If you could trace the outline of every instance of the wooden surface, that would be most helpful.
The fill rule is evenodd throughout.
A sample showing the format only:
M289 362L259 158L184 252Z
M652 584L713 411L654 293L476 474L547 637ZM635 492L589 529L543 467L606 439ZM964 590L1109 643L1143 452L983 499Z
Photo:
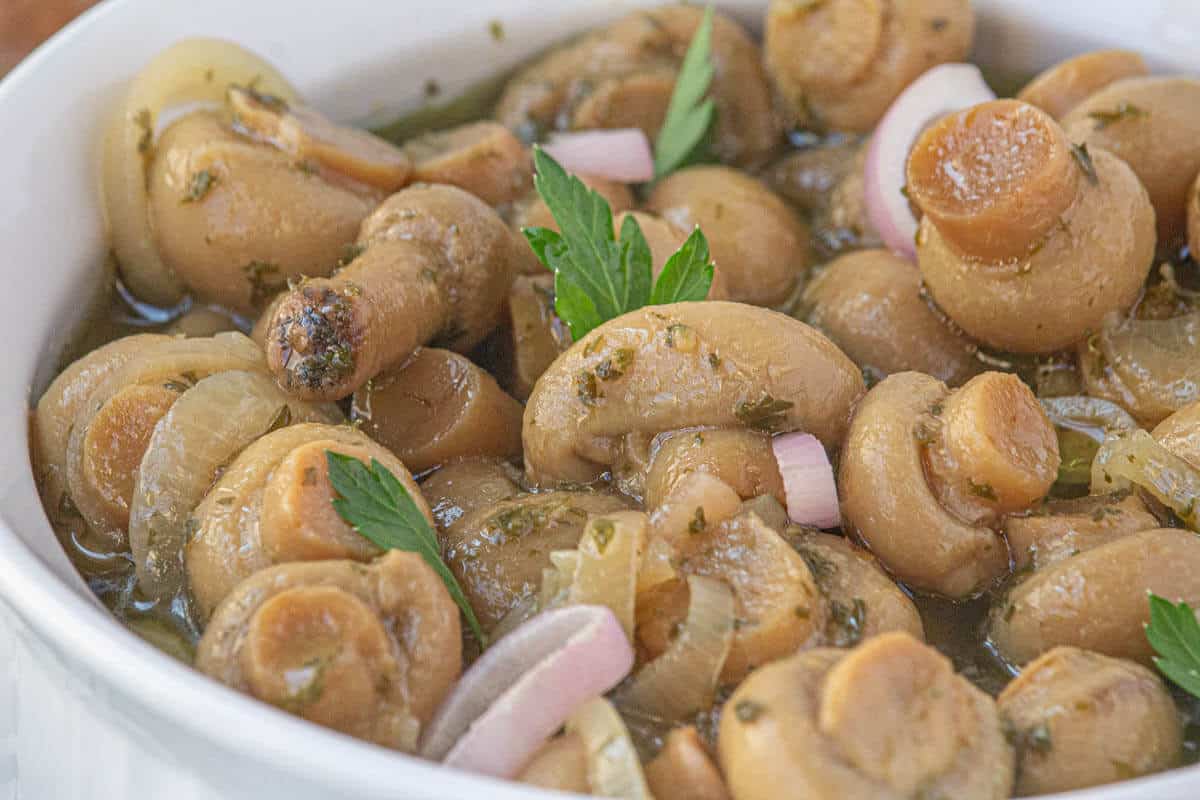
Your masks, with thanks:
M99 0L0 0L0 76L4 75L31 51L60 28L88 8L96 4Z

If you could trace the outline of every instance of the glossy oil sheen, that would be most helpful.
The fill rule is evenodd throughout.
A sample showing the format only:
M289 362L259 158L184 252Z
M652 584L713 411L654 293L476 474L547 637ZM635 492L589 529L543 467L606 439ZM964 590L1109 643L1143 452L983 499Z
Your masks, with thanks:
M40 392L56 368L59 354L100 283L105 250L96 189L97 132L120 84L157 51L185 35L225 36L249 46L277 64L316 105L340 119L376 125L419 103L428 80L435 79L446 99L561 38L646 3L635 0L303 0L113 0L84 15L0 83L0 239L5 292L1 292L0 465L0 799L199 798L318 800L409 798L436 800L550 798L540 791L451 772L333 734L238 695L175 663L125 630L96 603L58 547L35 495L26 446L30 392ZM1157 68L1200 71L1200 1L1188 0L974 0L980 19L976 57L996 74L1027 75L1061 58L1102 45L1140 49ZM1181 800L1200 796L1200 768L1194 768L1072 795L1077 800ZM765 0L738 0L719 4L753 27L759 25ZM503 37L492 36L492 20L501 22Z

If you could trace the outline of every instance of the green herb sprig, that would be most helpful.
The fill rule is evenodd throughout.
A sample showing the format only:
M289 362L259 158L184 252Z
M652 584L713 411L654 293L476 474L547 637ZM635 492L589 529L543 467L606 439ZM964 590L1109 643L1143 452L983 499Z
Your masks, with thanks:
M711 45L714 11L710 4L690 43L680 67L664 121L655 142L654 154L656 178L661 178L698 157L715 118L715 105L711 97L706 99L715 71L711 58Z
M1151 621L1146 628L1147 639L1158 655L1153 660L1155 665L1166 677L1193 696L1200 697L1200 626L1197 622L1194 610L1185 602L1175 604L1152 593L1149 597Z
M697 227L677 252L669 258L655 283L652 278L652 257L648 243L635 219L629 215L622 224L619 239L614 236L611 206L601 196L568 172L540 147L534 147L535 187L558 225L560 233L546 228L526 228L522 230L537 257L555 274L555 309L576 341L606 321L644 306L706 299L715 272L706 238Z
M385 550L393 549L416 553L441 577L449 593L461 610L473 634L482 646L486 646L486 637L475 614L456 579L441 557L435 532L399 480L379 460L372 459L370 467L353 457L327 450L326 455L330 482L338 495L331 503L338 514L361 535Z

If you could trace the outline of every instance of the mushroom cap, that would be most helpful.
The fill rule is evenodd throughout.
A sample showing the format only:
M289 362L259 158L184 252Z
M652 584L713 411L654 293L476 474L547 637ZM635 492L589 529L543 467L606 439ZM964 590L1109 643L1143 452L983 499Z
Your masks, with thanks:
M1166 769L1179 763L1182 747L1181 724L1173 699L1157 675L1142 665L1071 647L1055 647L1027 665L996 699L1000 713L1012 729L1017 747L1018 769L1016 792L1022 796L1047 794L1109 783Z
M1081 102L1063 118L1063 126L1073 142L1086 143L1091 151L1105 149L1129 165L1146 189L1157 216L1157 236L1167 245L1178 240L1186 234L1186 210L1192 183L1200 169L1200 149L1195 146L1200 133L1200 80L1190 77L1168 76L1148 76L1123 79L1110 84ZM1126 217L1113 215L1119 220Z
M761 667L746 679L727 702L721 720L718 744L721 765L733 795L740 800L776 799L784 786L788 795L816 800L838 800L849 797L912 798L921 790L964 800L1000 800L1009 797L1013 781L1013 753L1003 734L993 700L956 674L948 659L904 633L889 633L871 639L851 650L821 649L808 651Z
M770 432L801 430L814 434L828 448L838 447L845 432L850 407L865 389L860 371L825 337L803 323L776 312L742 304L710 301L645 307L612 320L596 328L555 361L538 382L526 406L523 431L525 462L531 481L547 486L559 481L592 483L621 457L626 435L653 435L692 426L747 427Z
M988 627L988 639L1000 656L1013 665L1022 665L1054 647L1067 645L1150 664L1153 651L1145 636L1144 627L1149 621L1148 591L1196 606L1200 603L1200 540L1194 533L1176 529L1156 529L1136 532L1082 553L1037 572L1011 589L1001 602L992 607Z
M927 481L920 439L929 437L922 427L930 424L930 409L944 402L949 392L943 384L927 376L912 372L893 375L876 385L857 406L842 453L839 476L842 512L847 523L891 573L913 588L958 599L983 591L1008 570L1009 555L1004 540L988 527L968 524L945 508Z

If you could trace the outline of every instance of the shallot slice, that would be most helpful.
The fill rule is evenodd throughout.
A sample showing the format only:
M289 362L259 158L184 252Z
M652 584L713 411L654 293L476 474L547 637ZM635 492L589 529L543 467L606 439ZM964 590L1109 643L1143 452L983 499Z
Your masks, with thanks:
M649 141L642 130L634 128L627 129L593 130L555 135L542 148L550 155L568 172L628 183L642 183L651 181L654 176L654 163Z
M892 104L872 135L866 159L864 181L865 203L869 221L890 249L912 260L916 258L915 239L917 224L903 190L906 183L906 169L910 151L917 138L929 124L949 114L996 98L977 67L970 64L942 64L929 70L906 88Z
M793 433L774 437L772 447L783 481L788 515L794 523L826 529L838 527L841 522L837 488L831 464L823 446L817 438L808 433Z
M635 656L618 618L607 607L576 605L544 612L516 628L486 651L464 675L426 729L420 748L421 755L461 769L497 777L512 777L581 706L617 685L631 670Z

